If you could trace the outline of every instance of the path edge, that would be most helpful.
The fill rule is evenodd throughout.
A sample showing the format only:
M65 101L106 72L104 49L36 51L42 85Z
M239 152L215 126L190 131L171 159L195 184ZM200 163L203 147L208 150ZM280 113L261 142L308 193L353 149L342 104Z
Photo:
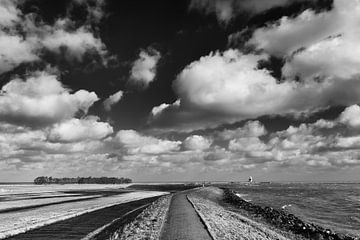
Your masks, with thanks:
M211 229L210 227L204 219L202 215L197 209L195 206L195 205L191 200L187 194L186 197L187 199L195 210L195 211L199 217L201 222L202 222L205 227L206 230L209 234L212 239L212 240L216 240L215 236L214 235L210 229Z

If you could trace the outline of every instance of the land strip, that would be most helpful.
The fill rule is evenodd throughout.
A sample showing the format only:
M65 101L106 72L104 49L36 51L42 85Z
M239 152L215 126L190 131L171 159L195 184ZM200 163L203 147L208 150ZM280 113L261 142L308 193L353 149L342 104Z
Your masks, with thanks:
M48 225L20 234L7 238L13 240L28 240L33 239L42 240L46 240L50 239L55 240L71 240L80 239L86 237L90 233L96 230L131 211L142 206L150 203L154 201L160 197L158 196L139 200L116 205L91 212L87 213L65 220L61 221ZM139 212L135 213L139 215ZM125 221L126 223L129 221Z

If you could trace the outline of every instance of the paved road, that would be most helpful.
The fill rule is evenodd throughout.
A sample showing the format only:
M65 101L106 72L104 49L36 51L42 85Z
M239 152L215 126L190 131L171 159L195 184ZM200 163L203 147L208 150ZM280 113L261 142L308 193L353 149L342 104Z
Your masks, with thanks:
M212 239L208 232L201 221L195 210L191 204L186 197L186 193L181 192L175 194L172 198L170 205L168 216L163 229L162 235L160 240L210 240Z

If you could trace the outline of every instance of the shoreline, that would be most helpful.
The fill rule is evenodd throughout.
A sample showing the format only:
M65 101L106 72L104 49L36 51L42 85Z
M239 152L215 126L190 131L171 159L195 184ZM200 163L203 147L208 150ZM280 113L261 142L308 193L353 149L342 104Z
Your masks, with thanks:
M297 235L300 235L308 239L323 239L346 240L360 240L357 237L346 234L336 232L330 229L326 229L322 227L312 223L307 223L302 220L293 214L289 214L281 210L278 210L270 207L257 205L247 201L237 195L236 192L227 188L223 188L224 194L224 201L238 208L246 211L252 215L261 217L266 222L271 225L282 230L289 231Z

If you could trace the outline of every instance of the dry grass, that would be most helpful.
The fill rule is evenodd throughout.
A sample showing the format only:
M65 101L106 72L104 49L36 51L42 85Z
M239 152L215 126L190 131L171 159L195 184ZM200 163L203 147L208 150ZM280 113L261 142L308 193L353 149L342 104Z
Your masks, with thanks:
M116 232L114 234L110 239L113 240L134 240L145 239L152 240L159 239L161 232L161 230L166 218L170 203L171 197L172 196L168 195L160 198L153 203L148 207L131 222L125 226L123 229Z
M240 240L244 239L249 240L276 240L274 239L284 240L289 239L270 229L265 224L258 223L239 214L227 210L215 202L204 196L211 195L213 189L209 188L205 188L188 195L188 199L192 202L196 210L206 224L209 231L214 239Z

